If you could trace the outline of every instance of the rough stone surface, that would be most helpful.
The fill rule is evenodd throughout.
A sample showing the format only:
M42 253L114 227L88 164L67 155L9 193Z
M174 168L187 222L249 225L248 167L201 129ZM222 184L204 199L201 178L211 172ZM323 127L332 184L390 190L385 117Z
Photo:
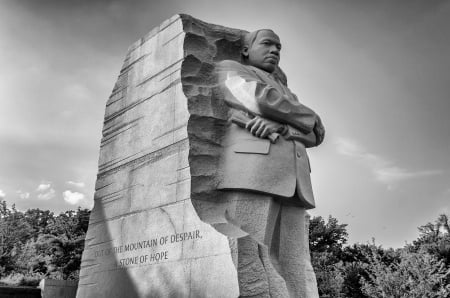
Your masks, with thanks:
M210 117L210 113L220 115L220 109L202 102L208 91L208 85L213 83L205 70L211 67L211 63L203 63L208 55L223 55L206 46L211 52L205 50L205 35L200 31L204 23L185 16L177 15L166 21L130 47L116 83L107 102L99 162L99 170L96 184L95 203L91 216L82 261L77 298L97 297L238 297L237 276L227 238L200 220L191 202L194 180L213 167L212 163L189 157L195 155L204 140L203 135L199 134L197 143L188 138L188 130L197 124L188 120L197 117ZM182 80L191 83L182 85Z

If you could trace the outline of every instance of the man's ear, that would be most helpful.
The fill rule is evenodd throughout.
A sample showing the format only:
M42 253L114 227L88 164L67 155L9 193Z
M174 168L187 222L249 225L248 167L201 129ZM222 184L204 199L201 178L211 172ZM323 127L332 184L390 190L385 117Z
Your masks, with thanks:
M249 55L248 50L249 52L249 48L246 44L245 47L244 45L241 51L242 56L245 56L243 57L248 58Z

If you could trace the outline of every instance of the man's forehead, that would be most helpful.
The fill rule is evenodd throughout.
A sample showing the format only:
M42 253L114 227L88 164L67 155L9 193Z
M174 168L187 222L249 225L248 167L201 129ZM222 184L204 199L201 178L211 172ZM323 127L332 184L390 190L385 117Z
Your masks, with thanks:
M280 39L279 36L272 31L270 30L260 30L258 33L256 38L257 40L268 39L275 42L280 43Z

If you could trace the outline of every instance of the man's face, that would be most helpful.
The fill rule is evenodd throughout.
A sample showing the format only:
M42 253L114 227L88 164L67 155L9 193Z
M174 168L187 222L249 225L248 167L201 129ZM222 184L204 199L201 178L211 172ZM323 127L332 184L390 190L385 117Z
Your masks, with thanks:
M264 31L259 31L253 44L248 48L243 48L243 54L248 57L248 63L251 65L271 73L275 70L279 62L280 58L281 43L279 38L276 34L271 31L263 30Z

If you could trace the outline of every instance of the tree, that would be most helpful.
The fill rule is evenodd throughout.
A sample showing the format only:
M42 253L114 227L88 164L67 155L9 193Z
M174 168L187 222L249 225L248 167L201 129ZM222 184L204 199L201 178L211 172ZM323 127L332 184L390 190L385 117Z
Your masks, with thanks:
M441 214L435 221L434 223L428 223L418 228L420 233L419 238L413 242L414 243L408 247L415 252L422 250L428 251L427 252L434 255L445 262L447 266L450 266L450 234L449 217L445 214Z
M370 272L369 279L363 279L362 291L370 297L377 298L383 298L388 297L397 298L450 297L450 285L446 282L447 278L450 274L450 269L446 267L443 261L438 259L432 255L425 252L417 253L411 252L406 249L399 249L400 261L388 265L383 262L376 251L376 247L374 245L372 251L368 256L370 261L367 268Z
M50 234L63 237L68 240L76 239L81 236L85 237L84 236L87 230L89 222L90 211L87 209L83 209L79 208L75 211L67 211L53 218L52 222L48 225L49 233Z
M339 224L337 219L330 215L326 224L324 220L321 216L313 217L310 221L309 228L310 250L316 252L336 252L341 250L343 245L347 242L348 234L346 230L347 224Z
M346 243L348 235L346 231L346 224L339 224L337 219L329 216L327 223L321 216L311 218L309 226L309 237L311 253L311 261L316 274L318 285L319 294L323 297L334 297L336 298L343 297L342 290L345 279L343 274L344 266L342 261L340 261L340 256L342 252L342 246Z
M25 219L24 214L16 209L14 205L9 209L5 201L1 201L0 204L0 270L5 274L14 270L14 264L17 257L21 252L22 246L33 234L33 230L29 223Z
M27 222L31 229L31 234L36 241L36 237L41 234L48 234L49 232L48 226L54 219L54 214L48 210L41 210L37 208L35 209L30 209L24 212L23 216L25 221Z
M329 252L312 252L311 260L316 276L318 287L320 297L344 298L343 292L342 292L344 284L345 279L343 273L343 262L340 261L336 262L336 258Z
M35 276L38 278L43 275L49 276L60 279L72 279L77 278L84 246L84 240L89 221L90 210L79 208L75 211L67 211L56 216L48 210L32 209L22 212L16 210L14 204L10 209L3 200L0 204L0 278L9 275Z

